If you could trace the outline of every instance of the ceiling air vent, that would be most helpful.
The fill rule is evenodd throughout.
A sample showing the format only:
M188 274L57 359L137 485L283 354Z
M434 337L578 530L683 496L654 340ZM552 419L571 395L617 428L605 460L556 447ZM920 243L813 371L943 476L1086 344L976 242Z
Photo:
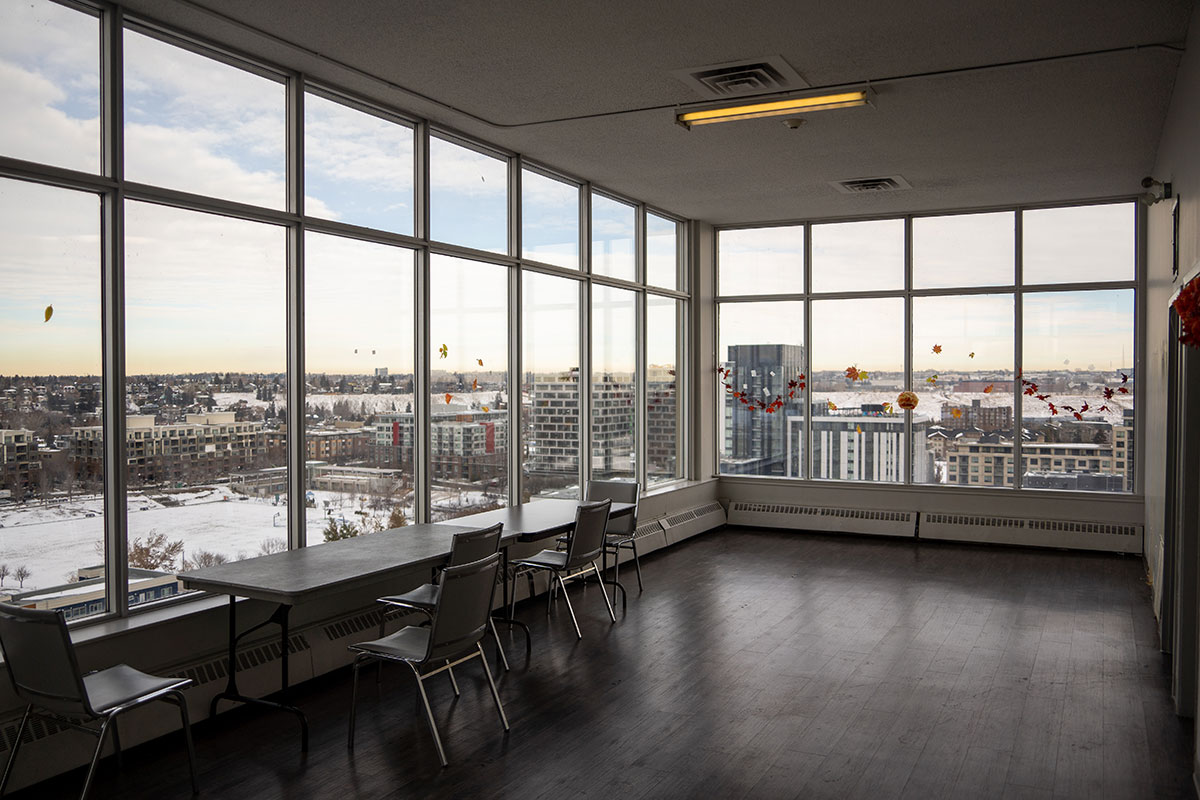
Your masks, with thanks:
M809 84L780 55L671 71L673 76L693 89L697 94L706 99L719 98L730 98L742 96L784 92L808 88Z
M885 176L883 177L872 177L829 182L832 186L840 192L848 194L873 193L888 192L913 188L904 178L897 176Z

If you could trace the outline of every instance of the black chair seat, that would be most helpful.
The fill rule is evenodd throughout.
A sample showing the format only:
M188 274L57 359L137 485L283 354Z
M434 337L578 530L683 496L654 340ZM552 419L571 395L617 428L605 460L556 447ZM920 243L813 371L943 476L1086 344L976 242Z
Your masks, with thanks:
M548 550L544 550L532 556L515 560L514 563L521 566L529 566L547 569L560 570L564 569L566 565L568 553L566 551Z
M429 644L430 628L409 626L380 639L354 644L350 649L388 658L402 660L419 660L426 654Z
M191 682L187 679L155 676L140 671L125 664L121 664L83 676L83 681L91 706L96 713L102 713L135 700L145 699L149 696L157 693L185 687Z
M431 583L422 585L406 593L378 598L379 602L422 609L431 609L436 606L440 593L440 586Z

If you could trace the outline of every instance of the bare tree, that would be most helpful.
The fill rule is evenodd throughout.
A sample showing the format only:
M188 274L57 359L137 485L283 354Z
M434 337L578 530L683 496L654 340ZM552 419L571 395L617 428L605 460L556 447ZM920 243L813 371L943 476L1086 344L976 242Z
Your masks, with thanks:
M175 560L182 553L184 542L180 540L169 542L165 534L157 533L152 529L148 534L144 542L140 537L136 537L129 543L128 552L128 562L130 566L153 570L174 569Z
M279 537L271 537L260 542L259 551L259 555L269 555L274 553L286 551L288 547L286 539Z
M7 563L2 563L4 564L0 564L0 587L3 587L3 582L11 573L10 569Z
M19 581L20 588L23 588L23 581L32 576L32 571L25 565L19 565L14 573L14 577Z
M185 556L183 559L183 570L198 569L213 566L228 562L228 557L221 553L202 550L196 550L190 558Z

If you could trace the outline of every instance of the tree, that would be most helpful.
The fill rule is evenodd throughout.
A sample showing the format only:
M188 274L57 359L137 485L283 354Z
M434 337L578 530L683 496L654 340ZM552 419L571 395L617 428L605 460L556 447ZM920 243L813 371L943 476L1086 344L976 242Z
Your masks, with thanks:
M259 551L259 555L268 555L287 550L287 540L281 537L271 537L260 542Z
M183 557L183 569L187 570L203 568L225 563L229 560L227 556L221 553L207 551L202 549L194 552L191 558Z
M387 528L397 528L404 527L407 523L406 515L401 507L397 506L391 510L388 519Z
M14 573L14 577L18 580L21 588L23 588L24 580L32 576L32 571L25 565L19 565Z
M0 586L3 586L3 581L11 574L10 569L7 563L2 563L4 564L0 564Z
M153 570L174 569L175 560L182 552L184 544L182 540L168 542L166 535L152 530L148 533L144 542L140 537L136 537L129 543L128 554L129 566Z
M323 532L325 542L329 542L356 537L360 532L356 525L352 522L344 520L339 521L331 518L328 523Z

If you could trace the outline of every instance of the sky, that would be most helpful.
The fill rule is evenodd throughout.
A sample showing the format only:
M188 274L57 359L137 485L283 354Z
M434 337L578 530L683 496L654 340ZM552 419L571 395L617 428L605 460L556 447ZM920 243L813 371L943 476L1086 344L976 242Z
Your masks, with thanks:
M129 201L127 205L127 372L280 371L285 367L285 229ZM284 83L125 31L126 177L134 180L278 209L286 205ZM0 374L97 372L99 311L99 204L86 194L0 180ZM90 171L99 170L99 35L97 18L50 3L9 3L0 33L0 102L12 112L0 130L0 153ZM308 371L369 372L374 365L405 373L412 368L410 251L309 235ZM412 234L414 129L402 123L309 93L305 105L305 209L313 216ZM1125 205L1025 212L1022 262L1027 283L1132 278L1133 210ZM430 223L434 238L494 252L507 250L507 162L493 155L435 136L430 144ZM489 369L507 362L504 268L436 257L431 264L433 346L456 343L432 368L466 371L483 358ZM1132 361L1131 304L1101 296L1046 297L1026 297L1026 368L1113 363ZM913 224L914 280L918 288L1010 284L1013 279L1015 214L1002 212L916 219ZM883 220L813 225L811 285L816 293L903 287L904 221ZM900 369L903 364L903 309L894 301L814 301L813 368ZM914 365L920 368L927 340L942 344L961 368L1011 369L1011 295L986 300L917 299L914 305ZM721 294L803 292L805 279L804 228L787 226L720 232ZM524 255L564 267L579 266L579 189L528 169L521 175ZM597 274L633 279L634 206L592 193L592 262ZM802 341L802 317L790 305L758 304L741 322L731 306L723 306L721 342ZM621 295L596 292L594 317L614 338L594 337L595 364L630 369L632 323L624 320ZM651 283L674 287L676 225L649 214L646 267ZM535 355L551 371L578 365L578 342L559 336ZM1032 348L1030 340L1053 336L1053 347ZM56 310L50 323L41 321L47 304Z

